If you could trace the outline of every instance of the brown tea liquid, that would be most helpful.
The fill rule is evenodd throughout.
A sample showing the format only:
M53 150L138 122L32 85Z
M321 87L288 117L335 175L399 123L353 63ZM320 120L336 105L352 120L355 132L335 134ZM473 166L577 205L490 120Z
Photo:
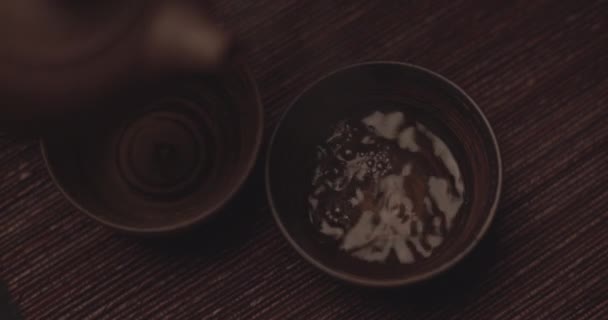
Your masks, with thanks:
M341 250L358 259L371 262L397 261L402 264L412 264L418 260L430 257L445 241L465 201L465 186L460 167L447 143L419 117L415 113L407 114L401 111L375 111L362 116L340 121L326 141L317 147L317 165L313 175L311 192L308 198L309 212L311 221L321 234L334 239Z

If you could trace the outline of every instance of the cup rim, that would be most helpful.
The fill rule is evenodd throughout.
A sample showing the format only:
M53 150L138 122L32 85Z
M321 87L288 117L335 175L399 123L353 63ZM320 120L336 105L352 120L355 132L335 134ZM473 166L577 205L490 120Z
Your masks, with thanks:
M75 207L89 217L101 224L123 233L137 235L161 235L174 234L186 230L195 226L214 216L238 193L253 170L260 152L264 130L264 111L258 86L249 68L243 64L239 64L239 69L243 74L255 98L255 105L250 106L259 110L257 118L255 120L258 124L258 128L255 133L255 140L252 152L247 155L243 170L244 174L237 177L236 182L231 185L230 188L213 206L206 209L199 214L189 219L178 222L170 225L157 227L133 227L113 222L98 215L88 209L73 197L67 189L62 185L61 181L52 167L48 155L48 147L44 136L39 139L40 148L45 165L54 184L65 198Z
M502 161L499 146L494 132L484 113L477 104L466 92L453 82L440 74L423 67L409 63L389 60L378 60L351 64L337 69L322 76L304 88L291 102L281 116L271 137L266 155L265 174L266 194L274 220L283 235L300 256L320 270L336 279L360 286L380 288L401 287L428 280L446 272L470 254L480 241L487 233L495 217L502 190L503 174ZM436 268L423 272L418 275L396 279L377 280L337 270L329 267L311 255L297 243L285 226L274 202L274 198L271 191L270 178L270 160L276 138L287 116L301 98L313 88L323 81L339 73L369 65L387 65L420 72L440 80L463 96L481 118L490 136L497 159L496 176L496 192L492 204L480 230L466 247L453 257Z

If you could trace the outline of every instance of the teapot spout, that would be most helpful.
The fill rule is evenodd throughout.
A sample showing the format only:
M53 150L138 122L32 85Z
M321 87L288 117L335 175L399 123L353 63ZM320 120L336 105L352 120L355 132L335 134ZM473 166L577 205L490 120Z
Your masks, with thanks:
M209 72L219 68L228 54L230 47L230 39L227 33L214 23L204 14L199 6L191 2L180 0L166 0L160 2L153 12L150 18L150 24L147 29L147 35L143 61L146 65L145 68L155 72Z

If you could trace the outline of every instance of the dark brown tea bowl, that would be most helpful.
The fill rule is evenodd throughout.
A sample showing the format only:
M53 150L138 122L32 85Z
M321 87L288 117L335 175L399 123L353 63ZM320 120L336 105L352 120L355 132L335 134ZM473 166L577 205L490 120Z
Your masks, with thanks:
M263 133L263 110L254 81L244 64L229 65L222 74L187 76L131 89L108 100L106 108L98 108L99 112L74 119L73 123L44 136L41 140L42 153L53 180L70 202L83 212L99 222L116 230L136 235L163 235L181 232L217 214L241 187L255 164Z
M354 284L373 287L394 287L412 284L431 278L449 269L471 252L487 231L495 214L501 190L502 170L499 149L490 125L478 106L457 86L438 74L417 66L395 62L371 62L351 66L335 71L314 83L295 99L281 120L272 138L266 165L266 188L273 215L281 231L296 251L312 264L330 275Z

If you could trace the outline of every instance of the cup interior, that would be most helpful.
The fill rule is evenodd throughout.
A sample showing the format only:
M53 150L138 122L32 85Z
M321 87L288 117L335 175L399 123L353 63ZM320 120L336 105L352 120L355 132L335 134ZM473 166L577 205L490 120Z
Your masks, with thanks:
M52 177L69 200L80 209L104 224L126 232L143 233L165 233L179 230L201 221L215 213L234 195L253 167L260 144L263 130L262 118L263 112L253 80L244 66L233 66L223 74L183 77L140 89L135 89L106 101L107 107L98 114L77 119L71 125L44 137L41 143L44 156Z
M335 72L323 78L304 91L290 107L282 119L273 137L267 161L267 191L275 219L288 240L302 256L325 272L347 281L368 286L396 286L408 284L429 278L449 268L470 251L486 231L493 217L500 193L501 177L501 163L497 144L489 124L478 107L463 91L441 76L422 68L400 63L382 62L356 65ZM336 124L348 118L361 118L377 110L388 113L393 112L415 113L420 121L437 132L452 149L453 154L461 168L463 181L466 187L465 197L447 241L431 256L413 264L385 263L373 263L354 258L341 250L314 226L309 215L309 197L315 169L317 162L317 148L327 140Z

